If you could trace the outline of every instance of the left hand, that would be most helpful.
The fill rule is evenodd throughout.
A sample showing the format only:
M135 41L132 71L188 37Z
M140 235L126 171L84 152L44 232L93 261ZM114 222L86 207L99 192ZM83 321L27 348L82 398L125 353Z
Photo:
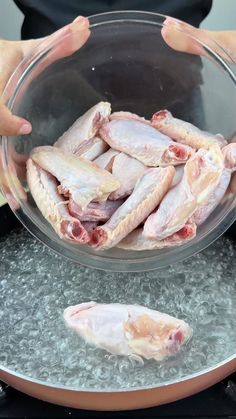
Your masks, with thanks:
M178 51L190 53L198 55L206 55L206 52L203 46L196 42L194 38L195 38L210 47L222 57L229 62L234 63L236 62L236 31L213 31L196 28L186 23L170 17L168 17L165 21L161 32L164 40L170 47Z

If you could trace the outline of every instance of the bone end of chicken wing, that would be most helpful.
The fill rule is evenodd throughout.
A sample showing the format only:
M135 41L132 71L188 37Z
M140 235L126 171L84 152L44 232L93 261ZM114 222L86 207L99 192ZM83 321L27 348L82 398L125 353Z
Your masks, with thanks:
M77 220L76 219L73 219L69 220L63 220L61 223L60 228L61 238L64 238L81 244L85 244L89 243L90 239L90 237L88 233L85 229L83 225Z
M137 355L146 359L154 359L160 362L167 357L177 353L192 335L192 329L186 322L160 312L136 305L114 304L98 304L94 302L84 303L69 307L64 312L64 318L67 325L74 330L87 342L94 345L99 348L104 349L113 354L127 356Z
M90 238L80 221L70 215L66 204L63 198L58 192L58 185L56 179L49 173L36 164L32 159L28 159L27 164L27 180L30 191L38 207L42 214L58 234L60 238L69 240L78 243L84 244L89 242Z
M177 165L181 164L182 162L186 162L191 158L194 153L194 149L192 147L178 143L173 143L175 144L170 144L167 149L163 154L161 164L159 165L164 166L172 164Z

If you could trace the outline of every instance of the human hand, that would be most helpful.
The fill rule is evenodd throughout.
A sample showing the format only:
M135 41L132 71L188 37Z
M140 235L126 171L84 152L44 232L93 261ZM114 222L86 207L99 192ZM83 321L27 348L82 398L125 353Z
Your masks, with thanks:
M236 63L236 31L212 31L196 28L186 23L170 17L165 20L162 30L162 36L168 46L178 51L203 56L207 54L205 49L195 39L199 40L204 44L210 47L229 63ZM231 179L230 184L225 195L223 202L236 193L236 173L233 173ZM235 142L236 140L236 136L230 141ZM190 36L186 36L187 33Z
M90 34L88 19L81 16L74 21L53 34L47 37L34 40L24 41L18 41L14 42L10 41L0 40L0 98L7 83L11 75L22 60L38 48L41 50L45 48L55 41L62 41L50 56L50 60L45 64L48 65L60 58L70 55L83 46ZM30 122L22 118L13 115L5 105L4 100L0 100L0 135L18 135L29 134L32 129ZM72 37L66 37L71 34L75 35Z
M212 48L222 57L230 63L236 63L236 31L213 31L196 28L186 23L170 17L168 17L165 21L161 32L164 40L170 47L178 51L190 53L198 55L206 55L206 50L194 39L200 40L204 44Z
M34 40L13 42L11 41L0 40L0 98L7 83L11 75L19 64L26 56L37 53L37 49L41 51L50 46L52 42L62 41L53 50L44 61L43 65L39 67L38 72L42 72L46 67L56 60L70 55L82 47L87 40L90 34L88 19L80 16L75 21L59 30L50 36L43 38ZM18 154L13 147L9 143L8 167L3 170L2 163L2 148L0 145L0 187L12 209L17 210L19 207L18 199L14 197L8 185L9 178L18 191L18 198L27 200L27 196L19 179L25 179L25 164L28 156ZM22 118L13 115L6 106L3 97L0 101L0 136L6 135L8 136L28 134L33 130L30 122Z

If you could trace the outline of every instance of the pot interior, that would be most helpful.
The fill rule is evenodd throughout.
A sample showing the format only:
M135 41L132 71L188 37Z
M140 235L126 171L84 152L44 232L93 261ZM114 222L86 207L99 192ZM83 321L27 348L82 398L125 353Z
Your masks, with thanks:
M0 312L1 322L0 345L0 367L14 374L51 386L90 391L124 391L162 386L168 383L175 383L214 368L235 355L236 341L236 291L235 272L236 266L235 245L230 239L223 237L213 244L210 248L186 261L160 271L134 274L107 273L86 268L64 260L35 239L25 230L21 229L0 240L0 264L1 268L0 287ZM193 329L193 336L183 349L181 353L161 363L146 360L142 364L131 359L112 355L88 345L72 331L66 328L63 319L63 310L68 306L91 300L107 303L111 302L144 305L180 318L190 323Z

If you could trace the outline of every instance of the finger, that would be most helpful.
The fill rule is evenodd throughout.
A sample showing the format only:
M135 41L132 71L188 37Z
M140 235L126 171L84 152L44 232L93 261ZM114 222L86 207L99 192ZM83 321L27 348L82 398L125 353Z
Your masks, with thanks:
M22 74L26 69L30 60L49 48L49 52L41 60L25 80L23 86L21 86L21 96L25 93L28 87L35 78L39 75L50 65L57 60L64 57L69 56L76 51L81 48L90 36L89 23L88 19L81 16L76 19L70 24L62 28L53 34L45 38L31 41L25 41L21 42L22 54L28 60L22 61L9 81L5 89L3 99L6 103L14 90L17 83Z
M17 42L13 47L13 43L9 41L0 40L0 96L5 86L13 71L17 66L21 60L22 58L22 53Z
M176 50L182 52L192 53L193 54L200 55L204 54L204 48L195 41L192 37L196 36L197 29L176 19L169 17L165 21L161 33L163 38L167 44L167 45Z
M41 46L46 49L48 43L50 45L53 43L58 43L53 53L53 57L56 59L68 56L72 54L81 48L85 43L90 36L89 23L88 19L82 16L78 16L72 23L68 25L56 32L47 39Z
M235 43L236 35L236 31L215 32L196 28L186 23L173 18L168 17L165 21L161 32L164 40L170 47L178 51L199 55L208 55L207 47L211 49L223 58L229 62L234 62L234 57L236 54L236 47Z
M224 49L224 53L220 54L225 57L228 61L236 63L236 31L208 31L206 32L210 35L209 36L213 37L215 41L220 47Z
M2 161L3 163L2 148L0 145L0 189L5 197L8 203L13 210L15 210L19 209L20 205L18 201L19 198L21 200L27 200L27 195L20 181L19 181L17 172L15 167L11 160L12 159L9 159L8 166L6 170L3 170ZM15 189L17 190L18 196L18 200L13 194L9 185L8 180L10 179L11 184L13 184Z
M48 37L37 40L37 44L33 44L35 47L33 51L34 55L38 54L51 46L52 50L42 65L41 70L59 58L63 58L72 54L81 48L85 43L90 36L89 23L88 19L82 16L78 16L71 24L67 25L54 33ZM26 57L32 50L32 43L26 44L24 42L23 47L23 53Z
M23 135L28 134L32 131L32 127L30 123L26 120L23 118L18 117L13 115L10 111L4 104L0 103L0 135L4 136L8 136Z
M4 71L1 76L0 89L0 93L10 73L9 67L12 69L12 62L17 63L21 57L25 57L31 53L33 57L46 49L44 48L49 48L56 43L58 43L41 63L33 73L29 76L27 81L24 86L24 92L33 79L34 79L48 66L58 59L64 57L68 56L82 47L87 40L90 34L88 19L81 16L74 20L75 21L59 30L50 36L43 39L19 42L14 47L15 56L14 54L8 62L11 63ZM29 122L24 119L12 115L10 111L2 104L0 102L0 135L19 135L28 134L31 132L32 128ZM23 72L27 66L27 62L23 62L14 74L6 88L3 100L6 102L19 77ZM21 53L19 53L19 49L21 49ZM21 93L23 93L23 88Z

